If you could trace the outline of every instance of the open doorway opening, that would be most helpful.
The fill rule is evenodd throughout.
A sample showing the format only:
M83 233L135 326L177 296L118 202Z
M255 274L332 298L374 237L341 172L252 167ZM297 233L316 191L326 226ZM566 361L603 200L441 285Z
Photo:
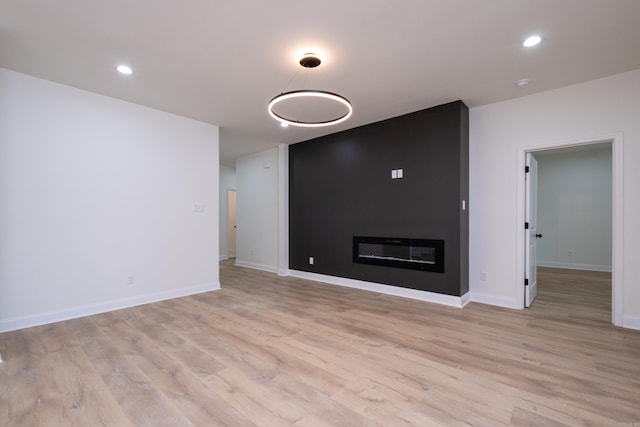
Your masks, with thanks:
M542 293L542 303L548 306L562 306L561 312L571 314L573 318L585 318L608 321L611 317L612 223L612 148L609 142L574 147L536 151L527 154L530 168L527 178L530 204L536 211L530 214L529 233L525 238L529 238L529 260L535 260L537 269L531 272L525 290L525 306L530 306L538 286Z
M522 241L524 286L521 291L524 306L532 305L535 294L528 286L537 285L538 292L544 289L549 293L545 298L551 297L568 304L584 304L594 302L596 311L609 310L605 317L611 318L614 324L622 324L622 280L616 273L616 264L621 262L620 256L622 245L622 221L616 222L616 215L621 213L621 188L622 184L621 139L611 139L522 151L523 162L529 168L524 168L524 209L525 229L532 219L535 227L524 230ZM533 159L537 179L533 186L529 173ZM604 298L609 300L597 304L596 298ZM551 288L553 283L560 284L563 288Z

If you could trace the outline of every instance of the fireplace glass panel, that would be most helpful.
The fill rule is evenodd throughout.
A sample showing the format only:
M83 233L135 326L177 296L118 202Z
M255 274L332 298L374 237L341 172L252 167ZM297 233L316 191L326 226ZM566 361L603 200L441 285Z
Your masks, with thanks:
M374 259L382 259L409 262L431 264L435 264L435 249L430 247L417 247L402 245L388 245L382 244L360 243L358 252L360 257Z
M444 272L444 242L440 240L396 238L383 238L354 236L354 248L353 262L360 263L439 272Z

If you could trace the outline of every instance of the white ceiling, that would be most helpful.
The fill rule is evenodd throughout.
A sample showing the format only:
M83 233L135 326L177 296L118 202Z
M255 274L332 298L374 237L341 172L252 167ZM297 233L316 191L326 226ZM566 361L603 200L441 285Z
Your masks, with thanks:
M235 157L285 143L289 144L460 99L470 107L496 102L640 68L640 1L636 0L303 0L183 0L0 0L0 66L14 70L221 126L221 161L232 165ZM282 128L267 113L266 106L270 99L282 91L305 87L341 93L353 102L354 116L343 124L323 129ZM320 67L305 73L297 63L297 54L317 50L325 59ZM526 36L536 33L544 38L539 46L527 49L520 45ZM127 62L135 71L128 78L115 72L115 66ZM525 78L532 80L526 89L517 89L514 81Z

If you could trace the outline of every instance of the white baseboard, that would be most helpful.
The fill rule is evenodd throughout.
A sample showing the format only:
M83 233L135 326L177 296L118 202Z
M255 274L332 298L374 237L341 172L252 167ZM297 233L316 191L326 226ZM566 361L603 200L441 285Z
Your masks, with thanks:
M273 266L259 264L241 260L236 259L235 264L237 266L255 269L269 272L274 273L278 273L278 268Z
M176 289L113 300L105 302L74 307L66 309L30 315L4 319L0 319L0 333L31 327L43 325L76 318L88 316L150 303L206 292L220 290L220 283L217 282Z
M566 269L579 270L595 271L606 272L612 272L612 266L602 265L581 264L575 263L554 262L552 261L543 261L537 260L537 267L545 267Z
M622 327L632 329L640 330L640 316L628 315L624 315L623 318L623 323Z
M396 296L445 305L458 308L461 308L469 302L469 295L468 293L460 297L453 296L389 285L325 275L295 270L289 270L289 275L295 277L335 285L358 289Z
M480 293L471 291L470 294L470 300L473 302L496 306L513 309L521 309L524 307L517 304L515 299L485 294Z
M229 259L229 257L225 255L221 255L219 258L219 261L225 261L225 260Z
M278 268L277 273L280 276L289 276L290 274L290 270L287 268Z
M461 298L461 303L462 303L461 307L463 307L467 305L471 300L471 294L470 292L466 292Z

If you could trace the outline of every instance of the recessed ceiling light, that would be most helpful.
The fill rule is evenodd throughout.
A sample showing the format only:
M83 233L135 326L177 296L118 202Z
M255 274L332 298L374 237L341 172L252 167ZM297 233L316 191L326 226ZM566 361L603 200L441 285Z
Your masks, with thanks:
M529 85L530 81L529 79L521 79L517 81L516 81L515 85L519 88L522 89L526 88Z
M523 43L523 46L527 47L531 47L536 45L540 43L541 41L541 37L536 35L528 37Z
M285 128L289 126L289 124L285 122L281 122L280 125L281 127Z
M117 67L117 71L125 75L131 75L133 71L132 70L129 66L125 65L120 65Z

